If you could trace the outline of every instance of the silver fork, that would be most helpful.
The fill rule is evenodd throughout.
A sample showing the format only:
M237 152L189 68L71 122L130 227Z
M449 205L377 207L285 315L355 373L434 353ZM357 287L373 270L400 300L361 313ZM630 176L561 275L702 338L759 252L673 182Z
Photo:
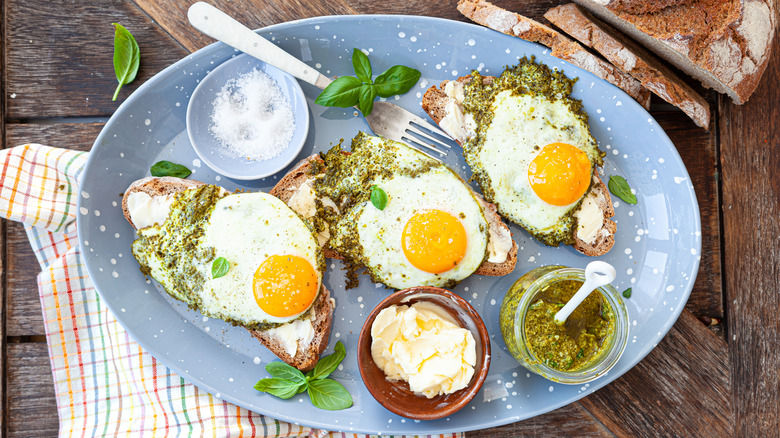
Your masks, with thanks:
M195 28L214 38L319 88L324 89L332 80L267 40L215 7L205 2L196 2L188 9L188 19ZM384 101L376 101L373 110L366 119L374 133L385 138L401 142L415 148L423 147L440 154L447 155L443 148L451 148L447 141L450 137L441 129L410 112L394 104Z

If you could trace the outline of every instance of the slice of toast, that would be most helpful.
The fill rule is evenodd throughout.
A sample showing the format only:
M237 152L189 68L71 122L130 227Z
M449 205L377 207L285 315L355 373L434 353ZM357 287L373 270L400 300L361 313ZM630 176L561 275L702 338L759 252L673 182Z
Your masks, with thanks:
M571 3L554 7L544 14L545 18L586 46L593 48L609 61L637 79L648 89L669 103L678 107L699 126L709 130L710 110L706 100L654 55L607 24L597 19L577 5Z
M604 218L597 240L590 244L577 238L576 233L577 226L571 227L574 240L572 247L580 253L590 256L598 256L607 253L614 244L614 234L616 230L616 223L610 219L614 214L614 210L608 189L598 175L594 172L595 179L592 185L592 190L602 194L603 201L598 203ZM421 104L423 108L433 121L439 124L447 114L446 109L452 98L443 91L449 81L445 80L438 86L432 86L424 93ZM472 76L465 76L457 79L457 81L465 84L472 80ZM493 81L494 77L482 76L483 83L489 83ZM456 139L456 143L463 144L463 140Z
M313 162L322 159L316 154L300 162L295 168L279 181L269 193L280 198L286 204L295 192L307 179L311 178L310 169ZM489 276L502 276L512 272L517 262L518 245L512 239L512 246L508 253L505 261L501 263L492 263L485 260L474 273ZM497 232L511 233L508 227L498 214L494 205L484 201L478 194L477 199L481 202L485 216L491 228ZM339 254L326 246L323 251L326 257L344 260Z
M314 368L321 354L327 348L336 303L323 283L320 292L307 317L311 319L315 334L311 342L305 345L299 341L295 356L288 354L281 341L272 331L247 329L253 337L257 339L279 358L294 367L304 372ZM131 184L123 195L122 206L124 216L132 226L136 228L131 219L127 201L129 195L134 192L142 192L152 196L166 196L204 185L203 182L172 177L149 177L137 181Z
M539 43L551 49L552 56L562 59L588 71L622 89L646 109L649 109L651 94L641 83L619 68L594 55L579 44L557 31L539 22L515 13L508 11L483 0L460 0L457 7L458 11L471 20L488 28L532 42Z

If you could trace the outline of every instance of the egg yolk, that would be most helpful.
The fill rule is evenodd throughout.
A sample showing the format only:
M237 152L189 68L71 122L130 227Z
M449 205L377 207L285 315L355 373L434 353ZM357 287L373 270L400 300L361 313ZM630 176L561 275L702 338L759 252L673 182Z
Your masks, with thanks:
M255 299L260 308L269 315L277 317L286 317L296 315L308 309L316 296L319 284L317 274L311 263L302 257L290 255L272 255L260 264L253 277L253 290Z
M532 189L543 201L551 205L562 206L568 205L581 198L589 186L591 177L591 163L586 153L572 145L564 143L553 143L544 147L540 153L533 159L528 168L528 178Z
M463 224L454 216L446 212L434 209L415 213L406 224L402 233L402 247L407 260L414 266L423 271L435 274L443 273L455 267L464 258L467 247L467 235Z

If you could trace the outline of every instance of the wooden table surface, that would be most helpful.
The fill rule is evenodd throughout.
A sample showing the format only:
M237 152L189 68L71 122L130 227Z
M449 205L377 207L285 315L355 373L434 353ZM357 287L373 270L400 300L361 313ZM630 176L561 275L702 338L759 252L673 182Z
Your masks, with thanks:
M586 398L539 417L493 429L466 434L470 437L546 436L780 436L780 338L780 171L780 43L774 38L773 57L755 94L741 107L728 98L695 85L711 105L714 119L709 133L695 126L682 112L654 97L651 112L676 146L692 178L700 207L703 245L700 270L685 311L662 342L643 361L619 379ZM0 7L2 120L0 128L4 148L30 142L88 150L105 122L128 95L156 73L189 53L213 42L189 26L185 13L192 0L67 0L5 0ZM2 325L0 331L3 379L0 383L3 436L55 436L58 421L36 279L39 268L21 224L4 221L0 223L2 244ZM456 0L438 2L418 0L370 2L359 0L232 0L213 3L252 28L313 16L369 13L426 15L466 21L456 10ZM132 30L141 48L141 67L137 80L123 89L117 102L110 101L116 84L112 63L114 21ZM515 1L503 0L494 3L540 21L545 10L564 1L556 0Z

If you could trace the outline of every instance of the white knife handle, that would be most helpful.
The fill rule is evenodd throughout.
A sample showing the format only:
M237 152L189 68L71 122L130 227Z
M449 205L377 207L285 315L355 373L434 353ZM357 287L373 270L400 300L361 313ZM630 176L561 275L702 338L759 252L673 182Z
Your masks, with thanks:
M218 40L311 84L323 89L332 81L314 69L265 39L223 12L208 3L202 2L196 2L188 9L188 19L193 26L202 32Z

